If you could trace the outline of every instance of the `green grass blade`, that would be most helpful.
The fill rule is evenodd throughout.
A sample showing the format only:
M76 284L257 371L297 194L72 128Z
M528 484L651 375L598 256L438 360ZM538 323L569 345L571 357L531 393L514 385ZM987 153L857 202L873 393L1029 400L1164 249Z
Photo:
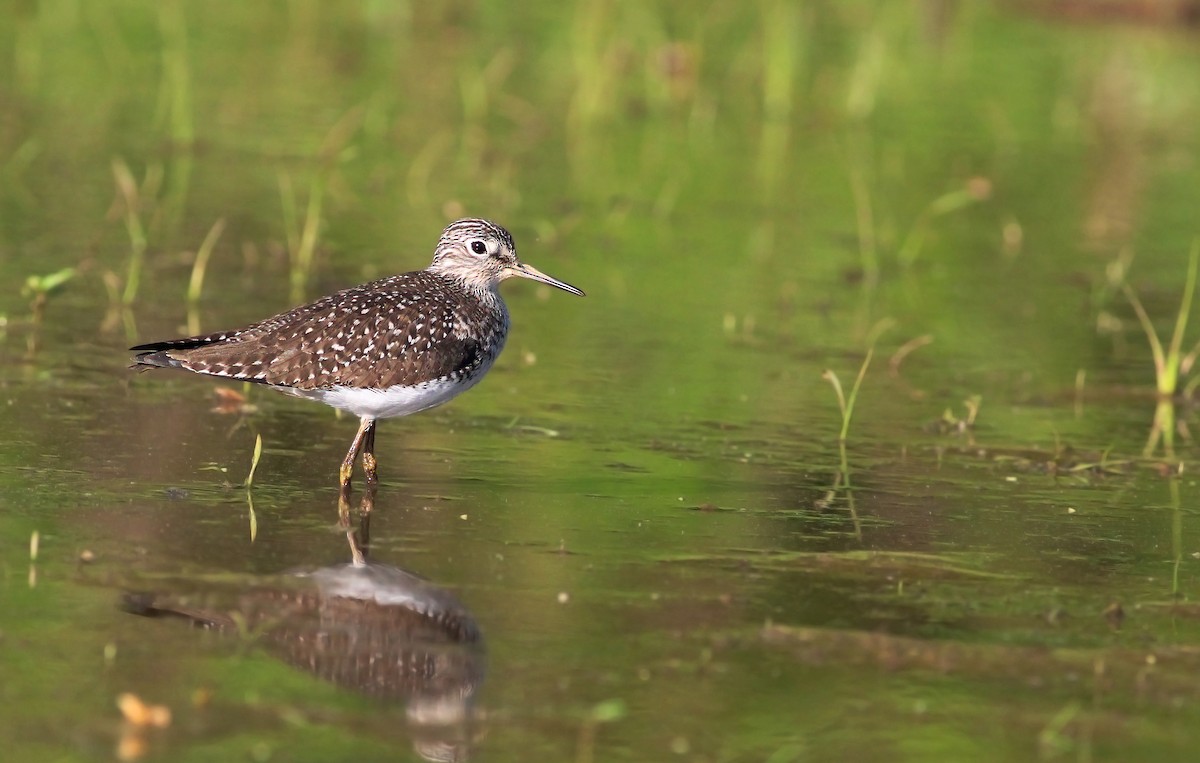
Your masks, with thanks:
M208 263L216 243L225 228L225 218L219 218L210 229L198 250L193 265L187 295L188 304L195 305L200 299Z
M251 466L249 473L244 484L247 490L252 487L255 473L262 455L263 442L261 434L257 434L256 439Z

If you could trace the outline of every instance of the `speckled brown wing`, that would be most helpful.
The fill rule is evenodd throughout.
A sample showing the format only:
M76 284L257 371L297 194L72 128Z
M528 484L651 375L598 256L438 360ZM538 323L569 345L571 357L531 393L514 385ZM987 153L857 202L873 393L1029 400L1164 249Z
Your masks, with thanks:
M495 334L504 330L504 312L492 309L449 278L419 270L348 289L239 330L134 347L142 352L135 358L139 364L178 367L200 373L306 390L342 386L382 388L396 385L411 386L426 381L468 375L488 359L488 347L495 348Z

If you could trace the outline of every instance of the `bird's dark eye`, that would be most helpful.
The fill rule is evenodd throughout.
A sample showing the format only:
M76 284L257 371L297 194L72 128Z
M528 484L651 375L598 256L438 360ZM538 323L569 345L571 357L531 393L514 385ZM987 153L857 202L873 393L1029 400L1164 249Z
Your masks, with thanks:
M471 243L471 249L474 253L478 255L482 255L486 253L487 249L486 244L480 240L476 240Z

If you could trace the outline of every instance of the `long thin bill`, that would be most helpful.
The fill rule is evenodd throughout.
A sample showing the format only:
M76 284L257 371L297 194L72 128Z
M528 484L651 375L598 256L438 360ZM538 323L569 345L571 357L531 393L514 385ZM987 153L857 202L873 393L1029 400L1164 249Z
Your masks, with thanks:
M569 284L565 283L545 274L533 267L524 263L522 263L512 270L516 275L553 286L557 288L578 296L586 296L583 291Z

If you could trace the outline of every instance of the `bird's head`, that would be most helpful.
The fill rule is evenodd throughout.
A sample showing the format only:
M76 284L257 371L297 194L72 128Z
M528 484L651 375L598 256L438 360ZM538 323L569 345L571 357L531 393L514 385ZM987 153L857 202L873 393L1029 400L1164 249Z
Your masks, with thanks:
M443 232L438 242L430 270L459 279L471 287L480 290L495 291L501 281L511 277L521 277L547 284L579 296L585 296L582 290L547 275L518 259L514 241L506 229L487 220L475 218L464 218L451 223Z

